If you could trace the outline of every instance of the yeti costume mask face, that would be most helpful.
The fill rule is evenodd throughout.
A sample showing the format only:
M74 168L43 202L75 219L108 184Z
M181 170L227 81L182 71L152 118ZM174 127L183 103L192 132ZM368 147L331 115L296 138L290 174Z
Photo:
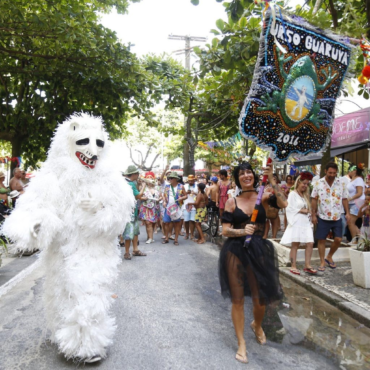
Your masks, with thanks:
M69 149L71 157L75 159L84 166L91 169L94 169L105 144L103 124L99 120L93 121L94 124L86 126L77 119L72 119L69 123Z

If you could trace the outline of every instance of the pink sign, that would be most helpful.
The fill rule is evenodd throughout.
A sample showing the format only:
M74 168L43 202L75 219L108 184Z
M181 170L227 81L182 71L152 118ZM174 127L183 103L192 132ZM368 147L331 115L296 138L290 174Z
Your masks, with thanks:
M339 147L349 145L356 144L360 144L365 141L369 141L370 117L370 108L366 108L349 114L344 115L335 119L333 123L333 128L331 142L331 148Z

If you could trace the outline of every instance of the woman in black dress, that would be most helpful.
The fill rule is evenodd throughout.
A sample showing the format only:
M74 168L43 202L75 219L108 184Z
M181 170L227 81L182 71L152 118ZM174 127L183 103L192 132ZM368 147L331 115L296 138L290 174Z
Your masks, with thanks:
M282 290L280 285L277 258L277 253L271 242L263 238L266 221L266 209L270 206L277 208L287 208L286 196L276 184L273 176L271 164L264 168L264 175L267 175L275 194L267 193L263 195L256 223L251 225L250 220L257 198L256 187L258 180L249 162L244 162L235 168L233 174L236 184L243 192L236 198L227 200L222 218L223 228L223 236L228 237L220 253L219 272L222 296L231 298L232 304L232 318L238 342L238 350L235 358L240 362L247 363L246 346L244 335L244 296L252 296L254 321L250 324L259 344L266 344L266 337L261 326L267 304L282 298ZM248 248L244 248L245 235L253 235Z

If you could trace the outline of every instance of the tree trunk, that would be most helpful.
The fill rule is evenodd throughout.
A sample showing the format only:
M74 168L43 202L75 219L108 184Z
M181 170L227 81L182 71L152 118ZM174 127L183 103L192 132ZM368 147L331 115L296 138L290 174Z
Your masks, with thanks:
M188 176L190 172L189 154L189 146L188 142L186 142L184 143L183 160L183 174L184 176Z
M315 16L313 15L317 15L316 14L320 8L323 0L316 0L316 1L313 11L312 15Z
M369 29L370 25L370 0L365 0L366 15L367 21L367 31L366 33L368 39L370 36L370 27Z
M331 16L332 16L334 30L335 29L338 27L338 13L336 8L335 7L333 0L329 0L329 7Z
M255 143L252 141L250 146L248 147L250 148L249 151L249 156L252 158L255 153L257 148Z
M321 178L325 176L325 166L330 162L331 154L330 156L331 146L331 142L330 142L327 147L323 155L321 163L320 175L320 179Z
M24 139L18 138L20 137L16 137L11 140L12 150L11 158L17 157L21 157L21 148L23 140ZM18 166L18 162L16 161L12 161L11 164L11 171Z

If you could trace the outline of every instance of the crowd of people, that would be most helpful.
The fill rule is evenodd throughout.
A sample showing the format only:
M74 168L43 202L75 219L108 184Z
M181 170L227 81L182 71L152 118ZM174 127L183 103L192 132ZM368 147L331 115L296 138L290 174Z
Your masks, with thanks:
M327 268L336 269L334 256L345 235L351 244L356 244L361 236L367 235L370 230L370 175L364 180L364 165L351 166L346 176L338 177L338 165L332 161L325 166L325 176L320 178L308 172L302 172L296 176L288 175L282 182L270 164L260 168L258 174L248 161L242 161L230 172L223 169L218 172L218 176L207 177L190 175L186 178L167 168L158 178L151 170L141 176L138 168L131 164L122 174L136 200L136 204L120 238L120 245L125 248L124 259L131 260L133 256L147 256L139 247L140 224L146 228L146 244L155 243L156 234L161 230L163 235L156 241L166 245L172 240L174 245L178 247L180 236L200 244L206 243L202 225L207 216L207 207L211 207L219 212L221 222L220 231L226 239L219 256L219 275L222 296L232 299L232 319L238 341L237 360L244 363L248 362L244 333L244 297L251 296L253 304L253 320L250 325L258 343L262 345L266 343L266 336L261 326L267 305L282 298L283 293L279 279L277 256L273 243L267 238L271 229L272 238L276 238L279 230L284 231L280 243L290 247L291 274L301 275L296 262L298 248L305 246L305 262L303 270L306 274L316 275ZM0 172L0 194L23 193L27 185L22 181L23 171L16 168L7 188L4 184L5 175ZM320 264L316 270L310 263L315 242L318 248ZM265 176L268 180L261 198L257 198ZM282 229L279 212L283 212L285 225ZM328 239L332 239L332 243L326 255L326 244ZM246 246L246 240L246 236L253 236ZM252 215L258 212L256 219L252 222ZM198 239L194 238L197 230Z
M271 174L274 181L268 181L264 191L271 196L275 195L277 187L287 199L287 208L283 210L284 226L281 225L279 209L268 205L266 211L266 220L263 230L263 238L266 239L271 229L271 237L275 240L280 229L283 233L280 243L290 247L291 273L299 275L301 271L297 268L297 256L298 248L305 246L305 264L303 270L307 274L316 275L318 271L324 272L326 267L336 269L333 257L345 235L349 244L356 244L360 236L369 231L370 174L364 182L363 173L364 169L362 165L350 166L348 174L339 178L337 165L332 162L326 166L324 178L314 177L310 172L303 172L297 176L287 175L285 181L281 181L276 173ZM129 250L132 242L134 256L146 256L138 248L138 238L140 222L145 224L147 235L146 244L155 242L154 235L162 231L162 243L166 244L173 240L174 245L179 245L179 236L192 240L199 244L205 243L205 237L201 226L207 216L207 206L218 210L221 221L228 199L240 197L241 186L237 186L237 179L223 169L218 172L218 176L209 177L189 175L185 180L174 171L166 169L159 178L152 172L147 172L144 177L139 177L139 169L130 165L124 175L132 188L138 204L133 216L133 222L127 226L120 243L126 246L125 259L132 259ZM311 259L315 242L317 243L320 259L320 264L317 269L312 267ZM329 254L325 255L327 238L333 239ZM254 188L257 192L262 182L262 173ZM199 235L195 240L195 229Z

